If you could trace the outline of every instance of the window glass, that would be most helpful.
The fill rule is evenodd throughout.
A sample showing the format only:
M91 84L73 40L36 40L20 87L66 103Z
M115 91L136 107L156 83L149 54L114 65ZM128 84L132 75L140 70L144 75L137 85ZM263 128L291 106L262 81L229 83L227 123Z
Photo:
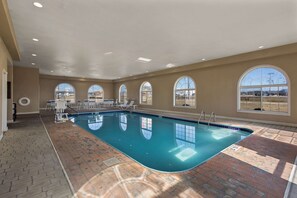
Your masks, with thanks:
M288 81L286 77L282 72L275 68L271 67L261 67L254 69L245 74L240 83L240 110L256 111L263 112L280 112L287 113L289 112L288 95Z
M178 80L176 83L174 92L175 96L174 106L186 107L195 107L196 103L196 93L195 84L191 77L183 77L179 79Z
M67 83L62 83L58 85L55 89L55 99L60 99L65 100L71 103L75 103L75 91L73 86Z

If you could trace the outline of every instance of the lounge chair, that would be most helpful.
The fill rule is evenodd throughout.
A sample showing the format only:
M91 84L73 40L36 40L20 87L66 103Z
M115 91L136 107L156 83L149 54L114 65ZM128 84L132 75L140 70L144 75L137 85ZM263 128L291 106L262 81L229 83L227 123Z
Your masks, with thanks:
M134 101L130 101L130 102L128 105L127 103L119 106L120 108L124 110L125 109L126 110L133 107L134 103Z

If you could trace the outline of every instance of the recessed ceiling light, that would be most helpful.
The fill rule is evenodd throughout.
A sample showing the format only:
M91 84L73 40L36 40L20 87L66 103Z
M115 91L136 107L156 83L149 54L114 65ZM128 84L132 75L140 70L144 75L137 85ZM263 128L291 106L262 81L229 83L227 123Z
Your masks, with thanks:
M36 54L32 54L32 56L38 56Z
M137 59L138 62L147 63L151 61L152 59L140 57Z
M31 63L33 65L37 65L35 63Z
M36 38L31 39L36 42L38 42L40 40Z
M34 2L33 4L35 7L42 8L44 6L42 4L38 2Z
M109 55L113 53L114 52L108 52L104 53L104 55Z
M147 69L146 73L150 72L148 71Z
M53 73L55 71L52 70L49 72Z
M260 46L257 48L261 49L265 47L264 46Z
M176 66L174 64L170 63L165 66L168 68L170 68Z
M203 58L200 60L204 61L207 59Z

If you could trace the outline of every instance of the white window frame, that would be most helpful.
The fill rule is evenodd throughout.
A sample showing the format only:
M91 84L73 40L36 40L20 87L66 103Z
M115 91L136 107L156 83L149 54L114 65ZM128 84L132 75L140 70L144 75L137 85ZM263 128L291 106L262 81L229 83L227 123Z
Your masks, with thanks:
M95 84L91 85L88 89L88 93L87 91L88 96L88 100L91 98L89 96L90 88L94 86L98 86L101 87L102 91L103 91L102 102L104 101L104 91L103 87L97 84Z
M248 113L270 115L275 115L290 116L291 114L291 86L290 79L286 72L280 68L276 66L270 65L258 65L260 66L256 66L249 69L242 74L238 81L237 90L237 112L242 113ZM266 111L246 110L241 110L241 88L262 88L260 89L267 87L278 87L281 86L287 86L288 88L288 112L282 112ZM245 86L241 86L241 83L243 79L247 74L256 69L258 69L259 68L272 68L278 71L284 75L287 81L287 85L282 84L268 85L263 85ZM261 107L262 105L262 94L261 96Z
M140 104L143 105L150 105L150 107L153 103L153 91L152 84L150 82L146 81L145 81L141 84L140 88L139 93ZM143 103L142 100L142 92L151 92L152 97L151 104ZM150 87L151 87L151 91L142 91L142 89L145 83L149 83Z
M126 101L122 101L121 100L121 89L124 85L126 88L126 96L127 94L126 99L127 101L128 95L128 90L126 85L124 84L122 84L119 88L119 102L121 103Z
M73 88L74 92L74 102L69 102L73 104L76 103L76 90L74 86L72 84L64 82L60 82L62 83L58 83L55 88L54 91L54 99L56 100L57 99L56 96L56 90L59 85L63 84L67 84L71 86Z
M197 89L195 80L192 77L188 76L182 76L176 80L173 88L173 106L176 108L181 108L192 109L196 109L197 103L196 105L197 101ZM193 106L176 106L176 87L178 82L183 78L186 78L184 77L189 78L194 82L195 89L194 87L195 93L195 105ZM190 89L183 89L186 90L192 90ZM180 90L182 90L181 88Z

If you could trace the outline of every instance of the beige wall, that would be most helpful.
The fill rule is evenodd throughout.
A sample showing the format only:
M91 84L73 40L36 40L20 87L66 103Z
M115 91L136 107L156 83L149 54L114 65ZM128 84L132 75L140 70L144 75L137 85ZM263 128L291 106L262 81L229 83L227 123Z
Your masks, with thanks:
M139 102L139 91L141 84L145 81L151 82L153 89L153 105L140 105L141 107L146 108L186 112L197 113L203 110L209 113L213 111L218 115L223 116L250 119L268 120L270 121L290 123L297 123L297 53L269 57L260 59L256 51L255 55L257 59L240 62L214 65L210 67L202 67L200 66L206 63L198 63L190 66L188 71L173 72L175 69L168 70L167 74L163 71L152 75L142 76L137 79L126 79L115 82L114 91L115 97L118 98L118 89L123 82L127 87L129 99L135 99ZM285 71L289 77L291 82L291 116L286 116L268 115L249 113L241 113L237 112L237 87L238 81L243 73L254 66L264 65L262 64L268 64L277 66ZM196 84L197 89L196 108L194 109L173 107L173 88L177 79L184 75L192 77ZM240 57L236 56L235 58L240 60ZM182 70L186 70L187 66L185 66Z
M76 95L76 100L83 100L88 98L88 90L90 86L96 84L101 86L104 90L104 98L107 99L113 99L113 85L112 81L104 80L83 79L66 77L57 77L59 76L53 77L55 76L40 75L40 108L45 108L46 104L47 101L50 100L54 99L54 91L57 85L61 83L68 83L72 85L75 89Z
M2 129L2 114L3 108L8 108L2 106L2 97L3 99L2 92L2 72L5 71L7 72L7 68L12 62L11 56L10 55L1 37L0 38L0 73L1 71L0 78L0 112L0 140L3 134Z
M14 67L13 77L14 81L14 85L13 92L14 97L13 99L17 104L17 110L18 114L37 113L39 112L39 70L35 68L19 67ZM30 104L27 106L21 106L18 102L18 100L23 97L28 97L30 100Z

